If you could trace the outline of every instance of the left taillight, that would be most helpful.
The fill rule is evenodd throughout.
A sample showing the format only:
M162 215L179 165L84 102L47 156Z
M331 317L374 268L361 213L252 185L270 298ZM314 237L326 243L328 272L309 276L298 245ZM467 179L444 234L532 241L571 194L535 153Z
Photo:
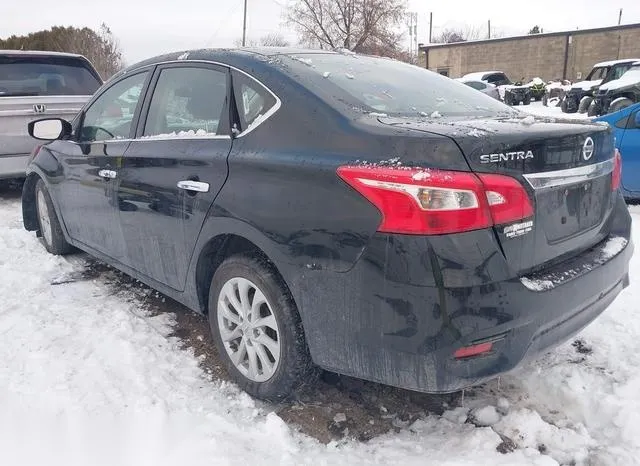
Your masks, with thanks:
M472 173L440 170L426 170L398 167L341 166L336 172L346 182L378 208L383 216L378 231L390 233L432 235L465 232L517 221L533 215L533 208L526 191L516 179L501 175L476 175Z
M612 174L612 190L614 191L619 189L621 183L622 165L622 159L621 154L618 149L615 149L614 162L614 168Z

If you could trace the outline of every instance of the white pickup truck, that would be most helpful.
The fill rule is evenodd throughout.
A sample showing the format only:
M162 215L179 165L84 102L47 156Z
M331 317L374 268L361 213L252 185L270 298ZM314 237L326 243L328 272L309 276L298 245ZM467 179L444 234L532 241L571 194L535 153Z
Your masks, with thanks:
M53 52L0 50L0 179L24 177L29 157L35 145L27 132L27 126L30 121L45 117L60 117L71 120L89 98L102 85L102 79L90 62L84 57L80 55Z

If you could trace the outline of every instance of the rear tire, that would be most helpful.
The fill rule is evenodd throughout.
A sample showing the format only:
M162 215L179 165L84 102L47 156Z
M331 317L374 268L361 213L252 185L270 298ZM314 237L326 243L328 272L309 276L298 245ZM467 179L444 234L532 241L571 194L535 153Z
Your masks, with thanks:
M560 104L561 110L564 113L569 113L568 110L568 104L566 98L562 100Z
M38 217L38 222L41 242L49 253L56 255L64 255L72 252L73 248L66 240L56 213L49 193L44 182L40 179L37 183L35 189L35 194L36 210Z
M314 382L317 374L309 353L300 317L290 293L272 265L267 260L242 255L228 258L217 269L212 280L209 297L209 320L211 332L219 354L233 381L251 396L268 401L279 401L287 397L299 386Z
M578 108L578 113L582 114L587 113L588 110L590 106L593 101L593 98L588 96L584 96L580 101Z
M617 98L612 101L609 107L608 113L614 113L621 110L634 104L633 100L630 99L626 97L619 97L621 98Z

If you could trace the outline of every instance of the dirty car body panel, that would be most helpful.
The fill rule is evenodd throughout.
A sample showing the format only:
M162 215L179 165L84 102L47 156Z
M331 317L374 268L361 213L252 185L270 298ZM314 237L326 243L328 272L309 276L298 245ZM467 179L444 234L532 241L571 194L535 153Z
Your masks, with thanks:
M29 166L23 197L26 229L38 230L33 214L33 185L39 177L49 186L68 241L201 313L207 311L207 270L232 237L251 243L276 268L296 304L313 361L327 370L419 391L450 392L487 380L571 337L603 311L628 283L628 265L633 249L630 238L631 219L615 179L619 172L610 128L595 124L533 122L492 98L430 72L388 60L319 51L205 50L171 54L138 64L112 80L108 88L142 71L148 73L133 109L128 133L119 140L92 142L90 150L79 139L83 118L75 122L74 135L44 146ZM213 67L226 75L228 92L215 139L172 132L171 122L161 121L168 134L144 137L153 106L152 95L167 67ZM398 209L388 210L366 187L377 185L390 202L405 202L394 193L406 189L419 191L410 208L424 223L425 232L403 223L385 227ZM258 82L274 99L255 125L242 121L238 91L245 80ZM459 228L454 207L438 210L441 201L461 208L460 218L477 209L487 222ZM86 204L83 216L67 214L81 202L99 202L104 219L90 214ZM206 182L208 192L174 190L177 180ZM507 217L490 206L522 201L519 217ZM440 214L451 222L448 233L433 233L433 219ZM74 183L92 186L94 201L80 200ZM501 194L481 187L490 182L509 185ZM420 82L420 92L403 93L409 82ZM99 243L100 236L113 235L113 247ZM429 191L430 179L441 179L440 190ZM466 180L471 187L455 190L458 179ZM99 175L107 169L118 174L109 180ZM104 158L117 143L115 159ZM175 253L185 266L176 267ZM149 251L142 258L134 251Z

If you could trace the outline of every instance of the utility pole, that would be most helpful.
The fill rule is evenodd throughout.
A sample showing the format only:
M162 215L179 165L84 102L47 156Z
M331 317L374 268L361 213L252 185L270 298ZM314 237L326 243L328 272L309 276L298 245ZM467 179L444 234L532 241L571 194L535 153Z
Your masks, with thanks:
M618 25L622 24L621 23L622 16L623 10L624 9L620 8L619 13Z
M491 37L491 22L489 18L488 23L488 39L492 38Z
M430 12L429 29L429 38L428 42L429 44L432 43L432 39L433 19L433 14L434 13Z
M408 22L410 41L410 54L413 56L418 54L418 40L417 33L418 13L414 12L409 12L409 22Z
M244 47L246 43L246 31L247 11L247 0L244 0L244 12L243 29L242 42L242 46Z

